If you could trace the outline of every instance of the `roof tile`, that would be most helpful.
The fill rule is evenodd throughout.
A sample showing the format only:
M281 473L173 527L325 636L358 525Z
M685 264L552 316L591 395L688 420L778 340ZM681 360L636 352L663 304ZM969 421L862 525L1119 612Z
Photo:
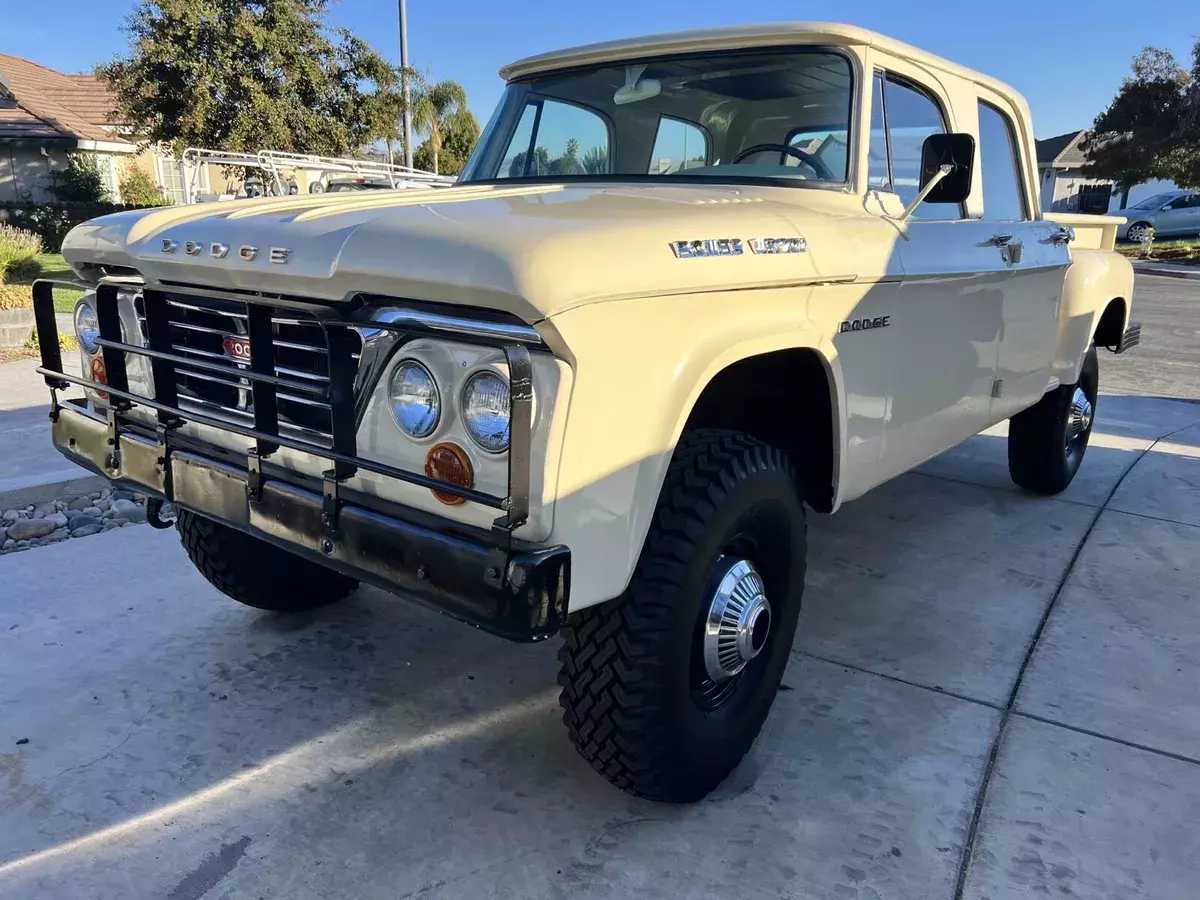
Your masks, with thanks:
M115 104L111 92L101 80L90 74L66 74L15 56L0 53L0 75L11 91L17 106L0 109L0 137L17 138L72 137L79 139L123 143L131 143L113 132Z

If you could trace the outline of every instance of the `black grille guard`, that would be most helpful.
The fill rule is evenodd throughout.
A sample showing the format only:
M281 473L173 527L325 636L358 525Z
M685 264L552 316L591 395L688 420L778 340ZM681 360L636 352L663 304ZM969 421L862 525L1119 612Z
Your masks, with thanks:
M392 322L345 316L345 309L358 310L354 304L332 304L256 293L212 290L172 284L168 290L145 286L140 279L108 276L95 285L97 317L107 384L64 373L53 300L54 285L88 289L94 286L58 279L40 279L33 285L33 303L42 365L37 370L52 391L52 419L59 406L57 391L73 385L107 393L111 399L108 416L109 444L116 450L122 428L145 429L145 423L126 416L133 405L157 411L157 434L164 467L170 472L171 432L188 421L240 435L255 442L247 451L246 472L250 493L261 492L261 463L282 446L329 460L333 466L324 473L325 524L329 543L336 539L339 486L361 469L502 511L490 528L493 544L504 557L512 550L512 533L527 521L529 508L532 425L532 366L528 344L541 344L536 336L472 334L420 324L421 315L403 316ZM500 347L508 364L510 391L510 437L507 496L501 497L358 456L355 382L358 369L353 356L360 344L354 330L367 328L409 335L425 332L450 336L456 341ZM181 408L176 388L176 369L229 372L229 367L170 352L167 294L235 300L246 304L251 358L248 366L236 373L251 383L254 427ZM329 390L274 374L273 310L301 311L314 318L324 333L328 348ZM276 388L300 391L327 401L331 410L332 445L323 445L280 433ZM148 347L123 342L117 295L121 289L142 292ZM131 392L127 377L127 353L149 358L155 397L147 397ZM498 583L504 579L507 568L499 557L493 570Z

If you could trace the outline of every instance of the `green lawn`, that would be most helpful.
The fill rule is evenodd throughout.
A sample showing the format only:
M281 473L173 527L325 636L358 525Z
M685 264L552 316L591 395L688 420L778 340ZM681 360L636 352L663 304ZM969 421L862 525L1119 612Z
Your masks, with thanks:
M37 277L76 280L74 275L60 253L46 253L40 255L41 271ZM56 286L54 290L55 310L61 312L72 312L76 302L82 294L81 290L65 287Z

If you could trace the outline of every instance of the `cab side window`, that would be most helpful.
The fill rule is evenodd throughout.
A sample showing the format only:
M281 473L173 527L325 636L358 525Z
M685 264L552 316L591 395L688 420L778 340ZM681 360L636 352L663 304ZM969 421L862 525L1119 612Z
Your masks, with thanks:
M920 165L924 140L931 135L948 131L938 103L929 95L917 87L887 75L883 80L882 122L877 121L873 110L872 137L869 153L872 157L868 175L873 188L880 180L884 170L872 158L877 154L875 132L877 126L882 126L886 139L890 188L907 207L920 191ZM960 204L921 203L913 213L914 218L939 219L957 219L964 215Z
M667 174L707 165L709 156L707 135L695 124L681 120L663 116L660 120L648 167L648 174Z
M1022 184L1016 138L1010 120L998 109L981 100L978 107L979 125L980 177L982 181L984 209L983 214L986 219L1020 221L1029 217Z

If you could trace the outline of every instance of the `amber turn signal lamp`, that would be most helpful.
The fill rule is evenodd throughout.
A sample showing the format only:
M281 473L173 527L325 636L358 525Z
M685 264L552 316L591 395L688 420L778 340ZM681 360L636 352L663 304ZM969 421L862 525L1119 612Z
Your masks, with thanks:
M102 356L96 356L91 359L90 368L91 380L103 384L107 384L106 368ZM97 391L96 394L99 399L107 400L109 396L107 392Z
M464 450L454 443L444 442L432 447L425 458L425 473L429 477L465 488L472 488L474 483L472 466L469 458ZM465 502L464 498L458 497L451 494L431 489L431 493L441 502L448 505L459 505Z

